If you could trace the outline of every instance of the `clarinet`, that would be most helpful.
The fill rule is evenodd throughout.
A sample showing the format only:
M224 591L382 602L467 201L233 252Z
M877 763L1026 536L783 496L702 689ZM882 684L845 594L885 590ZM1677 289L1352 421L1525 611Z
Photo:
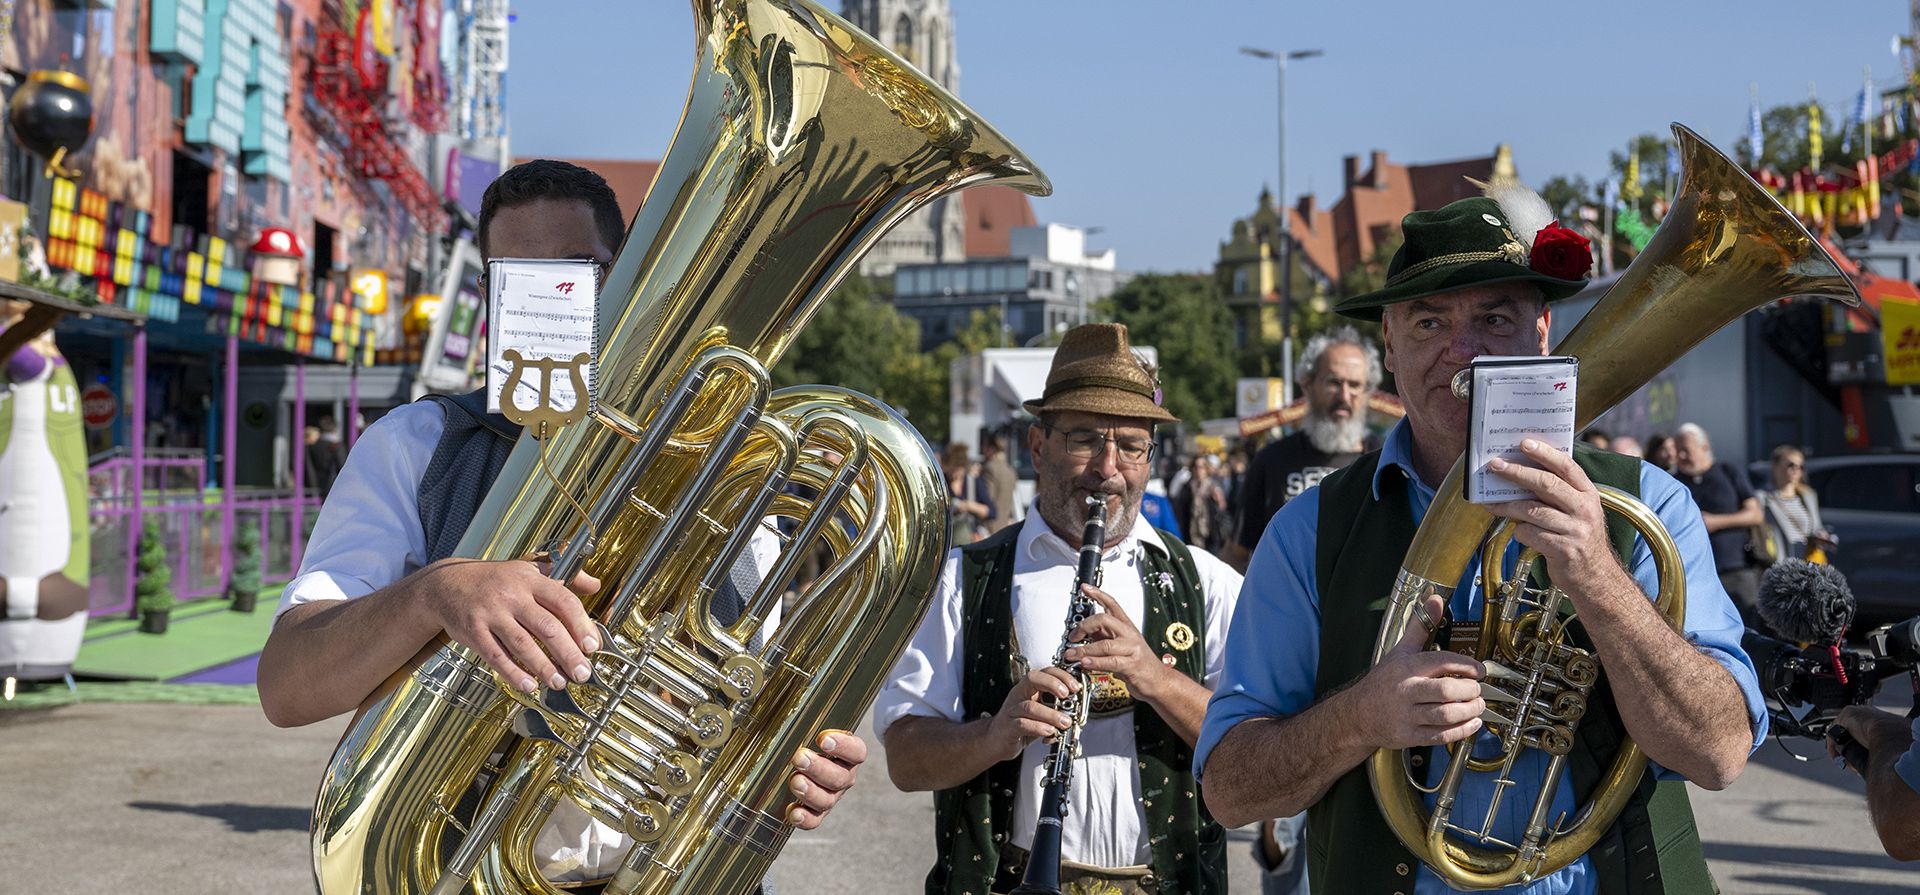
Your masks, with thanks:
M1079 738L1091 704L1090 676L1075 662L1067 661L1064 654L1070 645L1065 638L1098 608L1082 591L1082 584L1100 585L1100 565L1104 547L1106 502L1100 497L1087 497L1088 516L1081 543L1065 631L1053 664L1069 673L1079 685L1079 691L1054 705L1069 714L1070 726L1055 737L1046 760L1040 811L1023 880L1011 895L1060 895L1062 823L1067 813L1065 798L1072 779L1073 762L1079 752Z

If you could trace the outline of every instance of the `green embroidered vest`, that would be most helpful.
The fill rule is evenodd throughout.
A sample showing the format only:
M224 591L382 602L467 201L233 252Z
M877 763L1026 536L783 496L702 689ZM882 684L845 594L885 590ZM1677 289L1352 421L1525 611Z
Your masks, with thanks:
M1405 473L1395 468L1383 474L1378 502L1372 498L1372 483L1381 455L1376 450L1322 481L1316 558L1321 620L1316 696L1323 696L1361 676L1370 668L1372 647L1400 562L1416 531ZM1599 894L1715 893L1682 781L1658 782L1649 767L1618 820L1588 853ZM1381 818L1363 765L1345 773L1308 813L1309 876L1314 892L1365 895L1411 892L1420 865ZM1592 707L1579 725L1567 768L1576 803L1585 803L1625 733L1603 674L1593 691ZM1577 444L1574 458L1593 480L1638 496L1640 460L1589 449ZM1609 535L1618 556L1631 558L1635 534L1623 519L1608 516ZM1577 621L1569 630L1576 644L1591 651L1592 641ZM1416 772L1426 774L1424 754L1411 758ZM1544 584L1544 563L1535 577Z
M1153 871L1163 893L1218 893L1226 891L1225 832L1206 811L1191 772L1192 748L1148 706L1138 703L1132 711L1140 784ZM1021 880L1003 878L1001 848L1007 841L1021 762L1018 758L997 764L969 782L935 794L937 860L925 883L928 895L982 895L1013 890ZM1009 657L1012 646L1012 584L1020 524L1015 524L985 540L962 548L962 715L970 720L996 713L1015 683ZM1169 553L1142 550L1147 578L1174 582L1170 588L1143 586L1145 615L1139 626L1149 646L1175 657L1175 668L1196 681L1204 680L1207 632L1204 592L1187 546L1167 533L1158 532ZM1198 636L1187 650L1174 650L1166 634L1174 623L1184 623Z

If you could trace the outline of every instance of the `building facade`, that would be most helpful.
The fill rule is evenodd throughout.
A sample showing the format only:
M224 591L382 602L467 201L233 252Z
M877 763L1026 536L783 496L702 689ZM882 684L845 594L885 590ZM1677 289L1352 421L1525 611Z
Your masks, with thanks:
M1490 156L1416 165L1390 163L1386 151L1373 151L1370 165L1363 170L1360 156L1344 157L1344 195L1330 208L1321 208L1312 194L1300 196L1288 222L1296 265L1291 299L1297 303L1321 302L1340 290L1343 279L1375 259L1382 249L1396 243L1400 220L1413 210L1437 208L1455 200L1479 194L1472 181L1507 182L1518 180L1509 146L1501 143ZM1234 312L1237 348L1279 340L1280 247L1279 216L1270 190L1262 189L1253 214L1233 222L1228 240L1221 242L1215 272L1225 299Z
M75 315L56 327L55 340L83 388L97 392L86 438L96 461L95 612L121 609L133 538L145 521L160 521L180 567L175 589L183 598L217 593L231 571L227 548L236 526L260 526L269 580L289 571L317 504L301 460L305 429L329 416L344 451L362 423L411 396L408 370L373 363L402 339L410 299L433 290L439 246L451 229L442 188L457 64L474 0L98 0L84 4L21 0L0 43L0 88L9 100L50 80L83 90L94 111L88 138L51 165L33 125L7 124L0 192L23 207L27 235L20 242L22 284L44 292L132 309L146 316L136 327Z
M1245 349L1251 345L1277 342L1280 338L1279 279L1281 275L1281 251L1278 214L1270 189L1262 189L1253 215L1233 222L1230 239L1221 244L1215 271L1221 291L1233 315L1235 348ZM1336 275L1320 266L1314 254L1306 251L1296 236L1293 266L1296 272L1292 300L1309 302L1333 289ZM1291 229L1298 235L1303 229L1296 219Z
M1113 250L1088 254L1083 230L1055 224L1011 229L1007 257L972 258L956 263L899 265L892 273L893 302L897 310L920 323L923 349L930 350L971 327L976 314L997 313L1003 325L999 347L1020 347L1097 318L1094 305L1120 288L1132 275L1116 270Z
M958 95L959 66L954 53L953 22L948 0L846 0L841 13L848 21L884 43L952 94ZM965 195L946 195L911 213L860 260L860 273L885 281L899 264L953 263L968 258Z

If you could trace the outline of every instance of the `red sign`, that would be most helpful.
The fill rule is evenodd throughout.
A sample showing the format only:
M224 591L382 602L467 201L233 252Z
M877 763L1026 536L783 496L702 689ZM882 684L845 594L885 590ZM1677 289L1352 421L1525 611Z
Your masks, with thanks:
M117 397L109 388L97 383L87 387L82 394L82 412L85 425L91 428L104 428L117 417L118 407Z

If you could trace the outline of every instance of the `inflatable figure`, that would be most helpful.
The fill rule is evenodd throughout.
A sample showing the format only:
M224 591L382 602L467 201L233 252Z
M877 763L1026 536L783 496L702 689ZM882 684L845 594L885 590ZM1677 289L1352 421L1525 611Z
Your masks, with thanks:
M59 353L49 331L0 361L0 607L0 672L6 697L11 697L17 680L64 680L72 687L71 668L79 650L88 617L89 579L88 481L81 411L75 376ZM0 321L14 322L18 316L0 311Z

